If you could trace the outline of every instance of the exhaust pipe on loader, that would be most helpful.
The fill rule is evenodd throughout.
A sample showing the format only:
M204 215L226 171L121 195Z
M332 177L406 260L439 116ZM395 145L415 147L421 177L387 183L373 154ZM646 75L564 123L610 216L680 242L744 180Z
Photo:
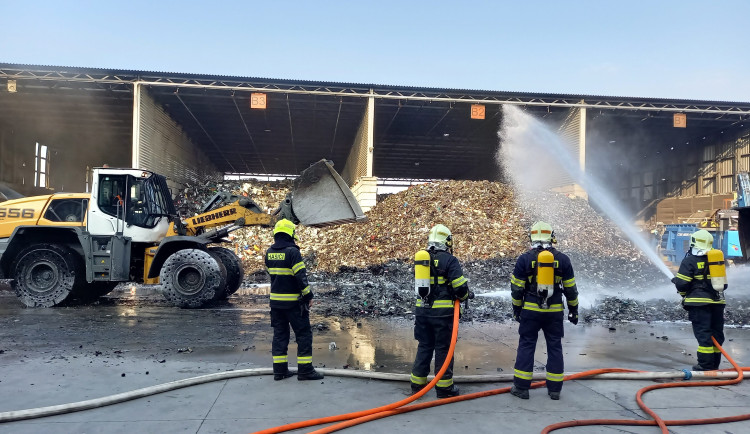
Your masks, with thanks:
M367 219L353 194L345 182L333 167L331 162L323 159L313 164L302 172L298 178L294 180L292 191L273 214L286 218L298 224L311 227L324 227L348 223L361 222Z

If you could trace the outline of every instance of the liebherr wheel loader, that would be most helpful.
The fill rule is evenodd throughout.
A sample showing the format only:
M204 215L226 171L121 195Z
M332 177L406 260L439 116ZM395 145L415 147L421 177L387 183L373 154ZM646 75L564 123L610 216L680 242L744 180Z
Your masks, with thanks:
M213 197L203 208L201 213L183 220L177 213L164 176L145 170L113 168L94 168L91 193L64 193L24 198L0 202L0 278L12 279L11 284L21 302L30 307L52 307L70 298L92 299L108 293L120 282L158 283L164 295L173 305L190 308L199 307L209 301L225 298L237 290L242 282L243 270L239 258L229 249L214 245L225 242L230 231L253 225L272 226L277 219L284 218L306 226L319 227L366 220L353 194L329 161L320 160L302 172L294 182L292 190L274 213L265 213L249 198L220 193Z

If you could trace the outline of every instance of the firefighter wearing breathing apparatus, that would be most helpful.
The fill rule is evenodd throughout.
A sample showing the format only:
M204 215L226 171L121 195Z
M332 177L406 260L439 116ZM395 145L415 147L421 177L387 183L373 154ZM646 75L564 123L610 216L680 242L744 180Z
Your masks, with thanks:
M281 219L274 225L274 244L266 251L265 264L271 278L270 296L271 322L274 332L272 346L274 380L282 380L295 374L288 370L288 358L287 353L290 336L290 325L294 332L297 344L298 380L320 380L324 376L317 372L312 365L312 345L313 339L309 316L313 295L307 279L305 266L299 248L295 242L297 238L294 223L286 219Z
M712 248L713 240L711 233L705 230L699 230L691 235L690 249L681 263L678 272L672 280L676 287L678 293L683 297L682 302L683 307L687 310L698 345L697 354L698 364L692 367L693 371L718 370L721 359L721 351L713 345L712 336L721 346L724 342L724 311L726 303L723 291L727 288L726 272L723 253L719 250Z
M514 369L514 384L510 393L522 399L529 399L529 389L531 384L535 350L539 332L543 331L547 346L546 383L548 394L552 400L559 400L564 374L564 364L561 340L564 335L563 321L564 313L562 297L566 297L568 310L568 320L575 326L578 322L578 293L572 265L568 256L557 250L552 246L556 241L552 227L547 223L541 221L534 223L530 231L531 249L517 259L511 279L511 293L514 319L519 322L519 341Z
M411 375L411 393L416 393L426 385L433 353L435 357L435 374L439 371L445 360L450 347L453 326L454 300L464 301L471 296L468 286L468 281L464 276L459 262L453 255L453 239L450 230L442 224L438 224L429 231L428 244L426 250L421 250L415 254L415 291L417 295L415 318L414 336L418 343L418 348ZM453 382L453 359L448 368L435 387L438 398L445 398L459 395L459 389Z

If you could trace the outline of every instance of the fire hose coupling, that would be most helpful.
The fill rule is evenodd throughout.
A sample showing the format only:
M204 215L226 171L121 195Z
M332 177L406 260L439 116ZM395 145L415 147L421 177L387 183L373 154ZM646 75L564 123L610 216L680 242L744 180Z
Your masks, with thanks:
M685 375L683 379L684 380L690 380L692 377L692 373L691 371L686 369L682 369Z

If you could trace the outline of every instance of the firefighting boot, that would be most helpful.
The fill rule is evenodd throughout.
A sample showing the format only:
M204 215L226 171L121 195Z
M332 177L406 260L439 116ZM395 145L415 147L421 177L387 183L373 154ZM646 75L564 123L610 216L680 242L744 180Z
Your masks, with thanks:
M448 388L440 388L436 387L435 390L436 390L437 398L441 399L444 398L448 398L458 396L460 393L458 386L457 387L455 384Z
M310 368L310 369L303 372L298 372L297 376L299 381L314 380L320 380L324 378L324 375L316 371L312 368Z
M413 383L411 383L411 391L412 395L417 393L422 390L425 386L426 385L420 385Z
M711 370L711 368L707 368L700 365L701 364L695 364L697 365L693 365L691 369L693 371L706 371Z
M522 399L529 399L529 393L528 389L522 389L518 388L514 385L513 385L510 391L512 395Z
M295 374L288 370L288 363L273 363L274 379L275 381L279 381L284 379L289 378Z
M548 394L551 400L559 400L560 398L560 392L555 392L550 391Z

